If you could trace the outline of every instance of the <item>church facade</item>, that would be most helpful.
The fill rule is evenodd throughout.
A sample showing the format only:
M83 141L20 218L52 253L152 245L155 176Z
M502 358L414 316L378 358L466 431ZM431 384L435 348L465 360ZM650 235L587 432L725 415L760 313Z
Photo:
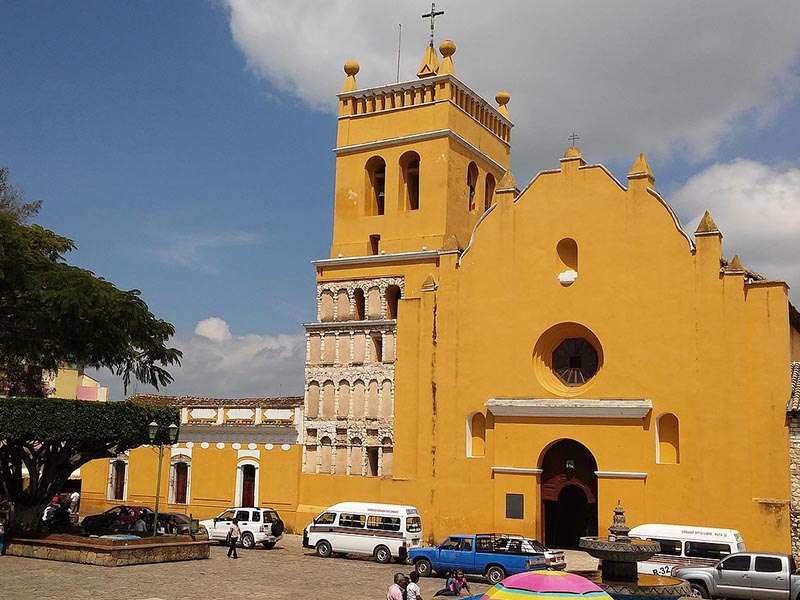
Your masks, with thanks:
M244 501L276 508L295 532L330 504L347 500L413 504L421 510L428 542L455 532L500 531L532 535L555 547L575 546L579 536L607 529L618 500L625 506L628 524L661 522L739 529L749 549L788 551L800 522L790 506L790 485L800 442L790 447L787 405L791 393L790 362L800 359L799 317L789 303L786 283L765 278L723 255L722 234L708 213L691 236L656 189L645 155L637 157L624 183L600 165L589 165L574 145L561 157L558 169L541 172L521 191L510 172L511 127L507 92L488 103L455 76L453 42L427 48L417 80L362 90L357 87L358 64L350 60L339 102L331 256L315 260L317 319L305 325L307 344L304 398L273 406L265 398L244 407L225 400L177 399L185 426L198 419L192 440L171 450L173 463L185 462L190 443L192 486L184 485L183 510L202 518ZM85 498L100 507L114 504L111 466L97 461L85 469ZM141 467L125 463L144 503L155 474L152 453L142 449ZM265 433L267 410L287 411L281 426L292 434Z

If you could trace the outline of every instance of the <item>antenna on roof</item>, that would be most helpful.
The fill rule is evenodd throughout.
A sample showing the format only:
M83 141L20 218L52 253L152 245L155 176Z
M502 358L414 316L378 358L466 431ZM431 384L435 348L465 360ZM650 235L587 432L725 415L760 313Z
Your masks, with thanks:
M402 29L402 25L398 24L399 31L398 36L398 43L397 66L397 71L396 82L399 82L400 78L401 51Z

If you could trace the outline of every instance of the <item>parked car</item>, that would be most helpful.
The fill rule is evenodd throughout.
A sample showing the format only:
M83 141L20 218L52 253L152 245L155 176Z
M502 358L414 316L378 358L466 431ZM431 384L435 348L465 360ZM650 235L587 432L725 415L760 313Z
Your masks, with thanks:
M243 548L251 549L258 543L262 544L265 548L270 549L274 547L278 540L283 539L284 523L280 518L278 512L271 508L236 507L227 509L214 518L201 521L200 525L204 526L208 533L209 539L224 543L232 520L236 517L241 533L240 542Z
M525 551L533 553L543 553L547 561L547 568L553 570L566 570L566 560L564 552L560 550L551 550L547 548L540 542L536 539L532 538L524 538L522 544ZM510 534L508 538L512 539L518 537Z
M140 515L144 518L147 514L152 514L153 510L147 507L137 506L120 505L115 506L100 514L86 516L81 522L81 526L89 533L95 532L103 529L126 530L138 519Z
M191 518L187 515L180 513L176 513L172 512L164 513L159 512L158 517L159 529L169 534L183 535L187 535L191 533ZM144 520L147 528L148 534L152 534L153 530L154 513L151 513L144 516ZM206 531L201 525L198 530L198 534ZM173 525L170 525L170 520L172 520Z
M429 576L435 571L444 571L461 568L465 574L476 574L483 575L493 584L498 583L507 576L527 571L547 568L547 558L543 552L534 551L532 546L523 537L500 534L480 534L476 535L452 535L436 547L409 550L409 558L419 576Z
M672 575L690 582L693 596L704 598L756 598L760 600L795 600L800 593L800 575L795 575L796 565L792 556L783 554L741 552L728 556L713 566L701 567L678 567L673 570Z

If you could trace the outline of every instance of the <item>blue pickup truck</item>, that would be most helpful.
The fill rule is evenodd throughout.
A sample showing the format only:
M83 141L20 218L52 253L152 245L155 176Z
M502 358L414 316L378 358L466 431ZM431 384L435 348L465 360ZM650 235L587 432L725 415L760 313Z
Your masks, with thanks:
M522 537L499 534L484 534L470 535L450 535L440 546L409 550L409 559L420 576L430 576L434 571L443 572L461 568L465 574L475 574L484 575L494 585L509 575L527 571L547 568L547 559L544 553L535 551Z

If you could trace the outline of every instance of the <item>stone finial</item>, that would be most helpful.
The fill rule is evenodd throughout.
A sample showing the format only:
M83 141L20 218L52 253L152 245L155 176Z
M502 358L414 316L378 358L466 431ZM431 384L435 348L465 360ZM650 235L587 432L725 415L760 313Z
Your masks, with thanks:
M516 182L514 177L510 169L506 171L506 172L497 187L497 191L502 190L513 189L517 189Z
M344 71L347 76L341 91L346 92L352 91L357 89L355 75L360 71L360 66L358 62L354 60L348 60L344 65Z
M610 534L609 541L611 541L611 536L615 537L616 540L625 539L628 537L629 527L627 527L623 508L619 499L618 503L613 512L614 512L613 522L609 529Z
M640 153L628 174L628 180L639 179L645 179L653 184L655 180L654 176L644 153Z
M445 251L457 251L461 249L461 248L456 235L452 234L447 238L445 239L440 250Z
M725 271L731 273L744 273L745 270L738 255L734 255L733 259L729 263Z
M581 158L581 152L577 147L573 145L568 148L565 152L563 156L564 159L572 159Z
M423 282L420 288L420 292L427 292L436 291L438 288L438 284L433 274L429 274Z
M695 231L695 235L718 235L722 238L722 235L708 210L706 210Z
M495 99L498 105L498 112L505 117L510 119L509 113L506 106L510 100L510 94L505 91L501 91L496 94Z
M451 40L443 40L439 46L439 50L443 57L442 63L438 70L438 74L455 74L453 62L451 57L456 52L456 44Z
M419 78L423 78L437 75L439 71L440 66L437 52L432 45L427 46L417 75Z

